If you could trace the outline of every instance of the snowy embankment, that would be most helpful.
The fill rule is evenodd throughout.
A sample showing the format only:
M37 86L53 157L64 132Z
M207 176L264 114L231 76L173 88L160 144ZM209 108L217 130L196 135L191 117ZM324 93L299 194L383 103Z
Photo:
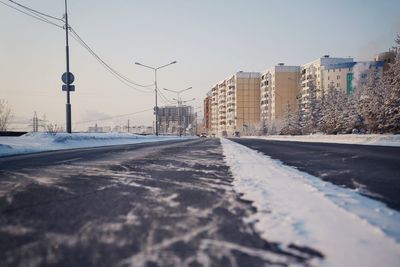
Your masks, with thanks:
M263 136L246 136L243 138L254 138L270 140L281 141L311 142L330 143L352 144L367 145L393 146L400 146L400 135L386 135L372 134L360 135L352 134L334 135L314 134L312 135L288 136L289 135Z
M62 133L58 133L54 135L45 133L29 133L19 137L0 137L0 156L20 154L37 152L57 150L79 148L104 146L113 145L131 144L149 142L164 141L181 139L193 137L161 136L146 136L124 133L76 133L72 134Z
M400 213L390 209L381 203L363 196L352 190L339 187L323 181L318 178L284 165L280 162L251 149L228 140L221 139L226 162L230 167L234 177L234 187L236 191L243 194L243 198L252 201L257 211L249 220L255 222L256 230L260 232L266 240L280 242L283 246L287 246L291 243L301 246L307 246L318 250L325 255L325 259L317 264L321 266L399 266L400 260Z

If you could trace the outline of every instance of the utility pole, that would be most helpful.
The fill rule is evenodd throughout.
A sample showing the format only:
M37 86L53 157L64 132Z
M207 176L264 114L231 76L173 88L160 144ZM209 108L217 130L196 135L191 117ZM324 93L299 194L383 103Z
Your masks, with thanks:
M38 119L36 111L34 112L33 123L33 132L38 132Z
M71 113L70 94L70 82L71 84L69 72L70 74L69 63L69 33L68 35L69 28L68 21L67 4L67 0L65 0L65 23L66 43L66 74L67 72L66 79L66 89L67 93L66 114L66 125L67 133L71 133Z
M130 121L128 118L127 125L127 130L129 134L130 132Z

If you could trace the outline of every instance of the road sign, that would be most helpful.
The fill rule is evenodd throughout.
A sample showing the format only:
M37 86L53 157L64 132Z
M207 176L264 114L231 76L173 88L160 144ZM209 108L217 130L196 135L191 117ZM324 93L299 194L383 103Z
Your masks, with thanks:
M69 91L75 91L75 86L73 85L69 85ZM67 91L67 85L62 85L62 91Z
M75 78L74 77L74 76L70 71L68 76L69 78L69 84L72 84L73 83ZM67 84L67 72L65 72L62 76L61 78L64 83Z

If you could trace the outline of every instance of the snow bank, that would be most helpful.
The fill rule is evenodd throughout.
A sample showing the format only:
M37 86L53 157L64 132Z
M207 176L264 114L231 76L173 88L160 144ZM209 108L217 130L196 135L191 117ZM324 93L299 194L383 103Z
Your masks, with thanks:
M165 141L179 139L191 138L193 137L160 136L146 136L124 133L76 133L72 134L62 133L58 133L54 135L45 133L29 133L19 137L0 137L0 156L20 154L45 151L65 149L102 146L141 143L148 142Z
M257 210L256 214L248 219L255 222L256 230L260 232L266 240L280 242L283 246L287 246L291 243L302 246L307 246L319 250L325 255L325 260L317 264L323 266L399 266L400 260L400 213L390 209L381 203L358 194L354 191L338 187L290 167L284 165L280 162L251 149L228 140L221 139L225 158L233 174L235 190L243 194L243 198L252 201Z
M400 146L400 135L381 135L377 134L359 135L352 134L342 135L331 135L316 134L312 135L292 136L262 136L260 137L248 136L244 138L256 138L269 140L284 141L310 142L333 143L352 144L369 145L392 146Z

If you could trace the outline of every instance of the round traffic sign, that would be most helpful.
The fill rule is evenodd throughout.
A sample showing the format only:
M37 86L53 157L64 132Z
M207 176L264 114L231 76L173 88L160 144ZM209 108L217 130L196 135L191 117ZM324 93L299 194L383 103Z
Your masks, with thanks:
M75 78L74 77L74 76L70 71L68 76L69 80L69 84L72 84L73 83ZM64 83L67 84L67 72L63 73L63 74L61 78Z

